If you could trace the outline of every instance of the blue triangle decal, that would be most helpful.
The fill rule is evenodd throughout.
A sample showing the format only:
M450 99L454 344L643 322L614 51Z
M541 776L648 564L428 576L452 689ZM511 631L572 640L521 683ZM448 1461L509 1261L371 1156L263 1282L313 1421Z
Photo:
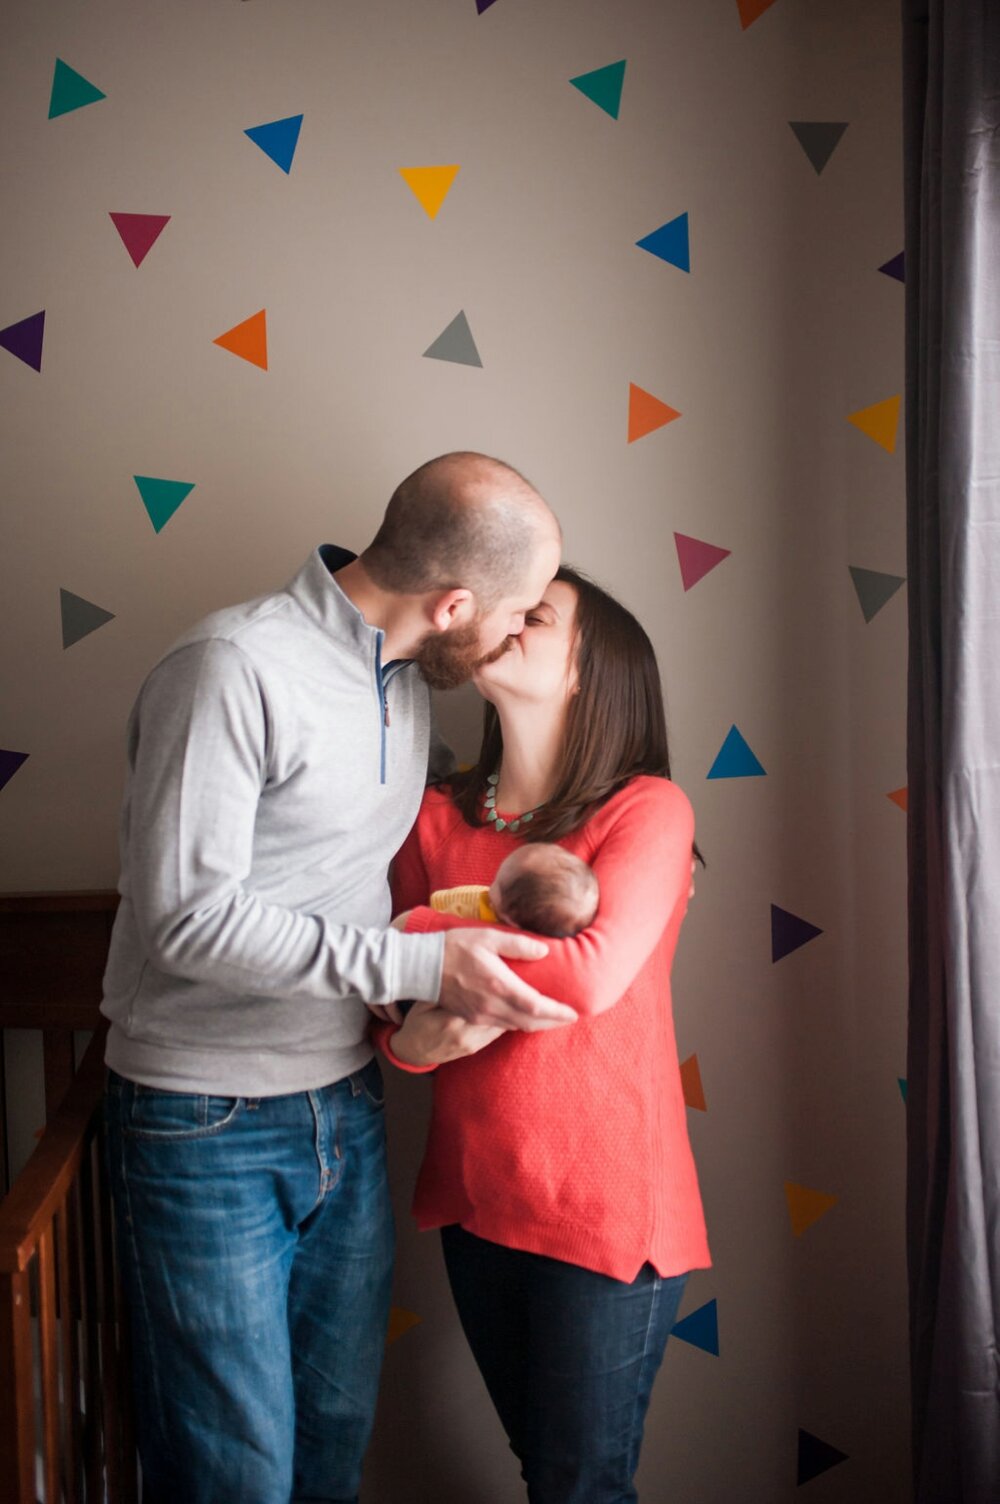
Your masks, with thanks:
M737 727L733 724L707 775L707 779L714 779L756 776L765 776L765 770L746 742Z
M670 1334L717 1357L719 1356L719 1343L717 1309L717 1301L713 1299L674 1325Z
M295 153L304 116L301 114L246 129L244 133L285 173L289 175Z
M776 962L823 933L822 929L792 913L772 904L771 915L772 963Z
M636 242L637 246L686 272L690 271L689 219L686 211Z

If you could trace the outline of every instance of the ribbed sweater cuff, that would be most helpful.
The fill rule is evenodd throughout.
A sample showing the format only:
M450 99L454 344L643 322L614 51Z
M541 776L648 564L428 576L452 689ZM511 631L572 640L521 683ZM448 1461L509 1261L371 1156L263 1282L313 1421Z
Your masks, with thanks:
M389 1001L412 1000L438 1001L441 987L444 951L444 935L440 933L424 933L404 934L391 930L387 934L387 942L392 947L393 979Z

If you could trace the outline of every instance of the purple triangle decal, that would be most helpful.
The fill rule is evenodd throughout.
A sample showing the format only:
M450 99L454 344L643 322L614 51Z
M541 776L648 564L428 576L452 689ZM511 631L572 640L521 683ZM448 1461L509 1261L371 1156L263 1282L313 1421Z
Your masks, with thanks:
M905 282L905 252L901 252L878 268L880 272L901 282Z
M10 750L0 749L0 790L12 778L26 760L29 754Z
M792 913L772 904L771 915L772 963L776 962L823 933L820 928Z
M45 315L44 310L0 330L0 345L28 365L37 371L41 371L42 350Z

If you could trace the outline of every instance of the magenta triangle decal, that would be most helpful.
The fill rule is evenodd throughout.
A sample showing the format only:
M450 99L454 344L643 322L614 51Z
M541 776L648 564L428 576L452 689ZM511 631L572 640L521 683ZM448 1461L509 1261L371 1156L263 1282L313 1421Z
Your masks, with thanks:
M674 531L674 535L684 592L689 590L730 555L731 551Z
M133 263L138 268L172 216L146 214L109 212L109 216L112 220Z

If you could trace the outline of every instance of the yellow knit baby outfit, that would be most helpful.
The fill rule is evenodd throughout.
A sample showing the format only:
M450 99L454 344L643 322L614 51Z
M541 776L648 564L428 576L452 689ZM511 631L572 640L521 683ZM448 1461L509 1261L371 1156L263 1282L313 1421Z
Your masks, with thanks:
M488 899L489 888L481 885L465 885L431 892L429 901L430 907L437 912L451 914L466 918L477 919L487 922L497 922L497 916Z

